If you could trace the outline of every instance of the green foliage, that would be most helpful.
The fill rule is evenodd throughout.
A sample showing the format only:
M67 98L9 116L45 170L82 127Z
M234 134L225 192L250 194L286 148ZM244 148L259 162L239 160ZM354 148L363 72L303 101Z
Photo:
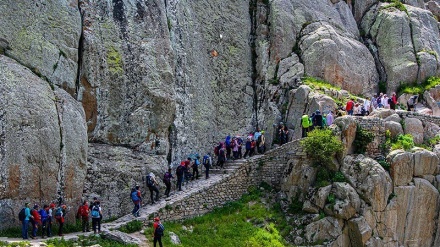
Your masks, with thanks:
M415 94L419 95L423 95L425 91L435 87L435 86L440 85L440 77L429 77L426 81L421 84L415 84L417 85L411 84L401 84L398 89L398 93L400 94L405 93L415 95Z
M343 174L342 172L338 171L334 173L333 177L332 181L333 179L333 182L347 182L347 180Z
M309 155L310 158L318 164L323 165L327 162L332 162L332 157L339 152L343 151L343 146L342 142L335 137L330 129L316 129L310 132L309 132L307 137L301 140L300 145L304 148L305 152Z
M318 90L328 89L341 90L341 88L339 87L337 87L325 81L312 77L308 77L310 76L303 78L303 83L313 89Z
M107 223L112 222L118 219L120 217L114 216L111 217L102 221L103 223Z
M9 243L1 241L0 242L0 246L3 247L26 247L30 246L30 242L28 241L24 241L13 243Z
M127 233L133 233L141 230L143 225L142 221L134 220L124 225L118 229L119 231Z
M274 79L270 79L268 80L269 84L274 85L278 85L279 84L279 80L276 78L272 78Z
M331 174L329 170L324 167L319 167L317 172L315 184L318 187L324 187L328 185L330 185L332 175Z
M21 227L11 227L13 228L8 228L1 231L0 232L0 237L21 238ZM81 232L82 230L81 224L80 220L76 220L75 223L65 223L63 229L63 233ZM52 232L54 233L58 232L59 225L57 223L53 223L52 228ZM39 234L40 232L40 228L38 232Z
M336 199L334 194L330 193L327 197L327 202L333 205L335 204L336 200Z
M355 149L355 153L359 154L363 154L366 152L366 148L369 143L374 140L374 134L371 132L367 130L366 130L359 125L358 125L356 130L356 134L355 139L353 143Z
M390 171L390 166L391 166L386 160L382 159L380 160L378 160L378 162L386 171Z
M298 199L292 199L292 201L289 205L288 209L288 213L293 214L302 214L303 202L302 202Z
M387 90L387 86L386 82L381 81L381 83L380 81L378 85L379 91L380 92L386 92Z
M88 246L99 245L103 247L123 247L121 246L128 247L134 247L138 245L130 244L124 244L114 241L103 238L102 238L98 235L92 235L88 237L80 236L78 241L68 240L57 238L51 239L46 241L48 247L69 247L84 246Z
M224 207L215 209L214 211L205 215L182 221L170 222L163 222L165 229L165 234L162 240L165 246L173 246L168 232L173 232L178 235L182 243L180 246L184 247L201 246L232 246L236 247L245 246L268 246L281 247L290 245L282 238L289 234L292 228L281 212L280 205L276 204L269 207L260 201L260 197L263 192L253 187L250 193L245 195L238 201L227 203ZM153 231L152 227L145 230L146 237L150 239ZM181 225L193 227L192 232L183 229Z
M395 142L392 142L391 147L392 150L401 149L408 150L414 147L414 143L412 135L408 134L403 135L401 134L396 138Z
M385 2L390 3L389 5L381 7L381 9L395 8L401 11L408 13L406 8L404 4L401 1L397 0L381 0L381 2Z

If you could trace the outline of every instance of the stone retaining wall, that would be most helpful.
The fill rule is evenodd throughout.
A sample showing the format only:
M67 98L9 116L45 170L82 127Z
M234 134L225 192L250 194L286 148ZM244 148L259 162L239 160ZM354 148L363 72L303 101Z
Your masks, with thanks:
M421 123L430 122L440 126L440 117L436 116L422 114L409 111L396 110L396 113L402 118L416 118L423 122Z
M247 192L250 186L257 186L263 181L276 188L280 188L281 178L285 175L286 165L290 159L301 157L306 158L305 154L299 144L299 140L295 140L280 147L269 151L265 155L260 158L256 158L250 159L240 167L232 174L219 181L212 186L208 188L203 189L179 202L167 205L164 209L160 210L157 214L162 220L178 220L188 218L205 214L220 206L232 201L238 200L243 194Z
M374 138L372 142L367 146L367 150L366 153L368 156L375 157L382 154L382 146L385 142L386 141L385 134L385 123L382 118L372 117L356 117L356 120L362 128L369 131L373 133L375 137Z

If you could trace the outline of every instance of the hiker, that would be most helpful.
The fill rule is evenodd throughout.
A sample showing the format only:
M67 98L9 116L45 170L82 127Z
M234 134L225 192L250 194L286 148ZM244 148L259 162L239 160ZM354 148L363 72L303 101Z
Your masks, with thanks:
M370 114L371 110L371 100L370 102L369 97L367 97L364 101L363 106L363 110L365 114L363 114L368 116Z
M353 115L357 116L361 116L362 114L361 110L362 108L360 104L359 103L355 103L355 105L353 109Z
M45 236L45 232L48 237L47 227L48 215L47 211L49 207L48 205L44 205L43 208L38 211L38 212L41 217L41 236L44 240Z
M193 170L192 175L192 180L200 178L199 177L199 169L198 169L200 165L200 157L201 156L197 155L193 163L192 170Z
M390 109L390 103L391 99L389 98L388 98L387 94L384 94L382 100L382 104L385 109Z
M265 132L263 129L260 133L260 137L259 135L257 142L257 147L258 153L262 154L264 153L266 148L265 145L265 138L264 134Z
M256 153L255 150L256 146L257 146L256 142L252 137L251 142L251 147L250 154L248 155L252 156Z
M139 212L142 200L142 198L140 190L140 186L135 186L135 188L132 188L131 193L131 198L134 204L134 207L132 211L133 216L138 217L139 217ZM93 204L94 206L97 201L96 201Z
M390 109L396 110L394 109L396 109L397 101L397 96L395 92L393 92L392 95L390 102Z
M332 112L332 111L329 111L326 117L326 122L327 126L333 125L332 124L334 120L334 118Z
M177 186L176 186L179 191L182 191L181 187L183 182L183 177L186 169L185 167L185 163L183 160L178 167L176 169L177 182Z
M233 140L233 159L238 159L239 157L239 152L238 154L239 148L238 138L236 137L234 137Z
M416 109L415 107L417 103L418 95L414 95L410 97L407 102L408 111L415 111Z
M346 105L345 109L348 115L353 115L354 106L354 102L352 98L350 98Z
M210 153L207 153L203 158L203 164L205 168L206 179L210 178L209 177L209 171L210 167L212 164L212 159L210 155Z
M165 193L164 193L166 197L169 197L170 192L171 188L171 179L174 178L171 171L171 168L168 168L168 171L164 173L163 181L166 187Z
M243 157L245 160L248 154L250 157L251 148L251 139L249 136L246 141L245 146L246 151Z
M90 231L89 226L89 205L87 201L85 199L78 209L77 216L78 219L81 219L82 225L82 231L85 232L87 231L88 232Z
M60 236L64 236L63 232L63 228L65 220L66 210L67 206L64 204L57 208L57 209L55 213L55 218L59 225L59 229L58 234Z
M380 93L378 97L376 99L377 104L377 108L381 108L385 107L383 105L382 98L383 100L383 93Z
M288 129L287 131L287 126L285 126L283 122L280 122L280 127L278 131L279 138L280 142L280 145L282 145L286 143L287 143L287 135Z
M42 223L41 220L41 216L38 211L39 207L36 203L30 213L31 213L32 217L33 216L31 221L32 225L32 233L31 238L34 239L36 238L38 227L39 229L39 225L40 227Z
M226 148L226 152L227 158L230 158L231 152L231 143L232 139L230 134L228 134L228 135L225 139Z
M377 94L374 94L371 100L372 110L376 109L377 108L378 108L377 98L378 98Z
M322 129L323 127L323 116L322 116L320 111L318 110L315 111L315 116L313 120L313 124L314 128Z
M306 137L310 126L311 124L310 120L308 115L304 112L303 116L301 118L302 134L302 138Z
M185 167L186 169L184 171L184 181L182 182L186 182L188 185L188 183L190 180L192 176L191 172L190 174L191 162L192 160L189 156L186 161L185 159Z
M224 164L226 160L226 157L225 148L223 147L219 150L218 163L221 169L223 169Z
M242 149L243 139L239 136L237 136L238 150L238 159L242 159L243 155L242 153Z
M258 140L261 135L261 133L258 127L253 135L254 140L257 142L257 146L258 144Z
M92 227L94 234L101 233L101 227L102 209L99 201L96 201L92 207L91 211L92 223ZM139 213L137 213L137 216L139 216Z
M156 243L158 242L160 247L163 247L161 240L161 238L164 234L164 227L161 223L159 217L155 217L154 219L153 230L153 235L154 247L156 247Z
M56 204L52 203L48 206L50 207L47 209L48 216L47 225L47 235L48 237L52 237L52 224L54 221L54 215L55 205Z
M22 223L22 238L24 239L28 239L28 231L30 219L33 217L30 212L29 203L25 203L25 204L24 208L20 211L19 215L19 219Z
M155 176L151 171L148 176L147 174L146 181L148 189L149 187L150 193L151 204L153 204L157 201L159 200L159 191L157 187L158 183L155 178ZM153 197L153 192L157 193L156 194L155 200Z

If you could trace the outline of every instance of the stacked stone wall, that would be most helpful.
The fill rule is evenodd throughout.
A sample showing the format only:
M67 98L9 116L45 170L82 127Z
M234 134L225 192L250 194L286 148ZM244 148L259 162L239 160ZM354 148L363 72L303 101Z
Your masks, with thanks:
M374 134L374 138L372 142L368 144L366 153L368 156L375 157L382 154L382 147L386 140L385 133L385 123L382 118L372 117L356 117L356 120L358 123L362 128L371 132Z
M416 118L423 122L421 123L429 122L433 123L439 126L440 126L440 117L436 116L429 115L417 113L416 112L406 111L397 110L396 112L400 117L404 119L407 118Z
M178 202L168 205L156 214L163 220L179 220L205 214L220 206L232 201L238 200L244 194L248 192L249 187L260 185L263 181L274 187L279 189L282 178L285 175L286 165L290 159L300 156L306 156L299 144L299 140L295 140L280 147L269 151L260 158L254 158L250 159L244 163L232 174L220 180L209 188L205 188Z

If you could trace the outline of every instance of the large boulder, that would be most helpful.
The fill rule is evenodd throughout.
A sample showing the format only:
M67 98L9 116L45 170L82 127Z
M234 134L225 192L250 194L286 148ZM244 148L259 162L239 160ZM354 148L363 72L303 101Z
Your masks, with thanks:
M293 159L288 161L288 170L290 173L286 175L281 183L281 190L285 192L288 196L289 200L295 199L304 200L305 195L308 193L308 190L315 180L316 176L316 168L312 167L310 161L305 159Z
M23 65L29 68L38 75L45 78L52 83L65 89L73 96L76 92L76 83L78 67L78 51L81 32L81 18L77 1L42 1L12 0L5 0L0 3L0 11L2 14L0 17L0 40L3 40L7 45L4 53L8 56L13 58Z
M308 75L319 77L336 86L346 89L350 89L351 93L369 95L377 89L379 78L374 62L373 57L367 48L361 43L355 37L342 32L327 23L315 22L302 29L300 43L301 57L304 62L305 72ZM357 59L360 57L364 59Z
M393 114L385 118L384 121L392 121L400 124L402 120L402 118L396 113Z
M415 118L405 118L404 121L404 132L405 134L409 134L413 136L414 143L419 144L423 143L424 131L423 125L421 121L419 119Z
M368 224L364 217L360 217L351 219L348 222L348 226L349 230L348 230L352 246L365 246L366 242L369 240L372 235L372 230L370 226Z
M423 95L423 98L426 103L426 104L432 111L432 115L436 116L440 116L440 108L438 104L437 103L438 101L431 95L430 91L425 91Z
M346 156L341 167L341 171L347 179L351 186L356 189L356 190L362 199L371 205L374 211L383 211L386 207L388 198L393 189L392 180L388 173L374 160L361 155L356 156Z
M391 164L390 170L390 174L392 178L393 184L395 186L401 186L409 184L412 180L414 172L414 158L412 153L406 152L402 150L395 150L390 153L387 157L388 162Z
M395 138L399 135L404 133L403 130L403 129L400 123L393 121L385 121L385 130L391 131L390 132L391 138Z
M343 116L335 119L334 124L340 128L341 132L341 137L344 147L344 155L349 154L353 154L354 151L353 142L356 136L357 124L356 120L351 116Z
M277 74L277 79L278 77L279 82L283 88L291 88L295 87L304 75L304 67L302 63L300 63L299 58L295 53L292 53L291 56L287 57L288 58L283 59L279 62L279 66Z
M438 62L435 54L440 54L440 37L437 22L429 11L407 5L404 5L405 11L400 10L394 7L389 7L389 3L379 3L371 8L364 17L361 25L367 36L371 37L372 42L377 48L377 52L380 62L383 66L387 77L387 92L391 92L396 91L401 82L415 82L424 81L427 77L437 75L438 73Z
M425 5L427 9L431 11L433 15L437 17L438 20L440 17L440 2L437 0L431 0L429 1L425 1L426 3Z
M424 122L424 141L428 141L433 138L440 134L440 128L438 125L431 122Z
M376 117L380 118L385 119L395 114L395 111L391 109L379 108L377 108L373 110L373 112L368 115L372 117Z
M361 202L359 196L354 188L349 185L351 184L345 183L334 183L331 193L335 198L335 202L326 205L324 210L327 215L333 216L337 218L346 220L350 219L358 213L360 208Z
M0 55L0 127L1 133L0 150L1 156L0 169L1 173L0 178L0 229L18 224L16 215L26 202L46 204L56 200L60 200L71 205L76 205L80 203L86 172L87 136L84 112L80 104L63 90L56 88L52 90L51 85L34 74L28 69L11 59ZM67 216L72 217L75 212L70 212Z
M342 235L342 231L344 226L344 220L338 219L331 217L325 217L325 218L307 225L305 229L305 237L307 241L311 243L319 240L323 241L324 240L334 240L341 235Z
M413 155L414 167L414 176L421 177L425 175L434 175L439 164L439 159L436 154L427 150L420 148L414 148L412 151Z

